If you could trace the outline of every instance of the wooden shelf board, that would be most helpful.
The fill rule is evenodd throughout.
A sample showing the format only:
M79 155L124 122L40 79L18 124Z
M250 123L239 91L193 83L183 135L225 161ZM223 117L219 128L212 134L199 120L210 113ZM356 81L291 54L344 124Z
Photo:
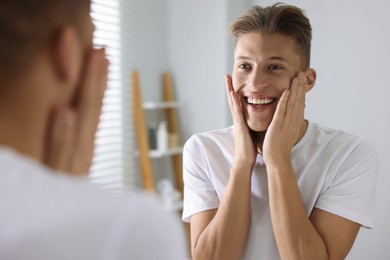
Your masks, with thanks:
M149 156L152 158L160 158L174 155L181 154L182 152L182 147L178 147L176 148L171 148L165 151L154 150L150 150L149 152Z
M149 110L158 109L174 108L178 108L180 105L180 103L175 101L168 101L166 102L163 101L159 102L143 102L143 109Z

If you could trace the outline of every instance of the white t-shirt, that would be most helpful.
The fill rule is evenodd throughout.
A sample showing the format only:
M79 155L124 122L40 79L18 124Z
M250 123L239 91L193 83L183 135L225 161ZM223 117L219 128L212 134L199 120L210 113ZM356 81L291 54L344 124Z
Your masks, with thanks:
M34 260L74 260L163 259L169 260L176 259L180 260L187 259L185 238L182 224L179 217L173 213L166 212L152 195L140 192L132 192L128 194L111 194L83 180L71 178L59 172L55 172L28 158L20 155L9 149L2 147L0 151L0 260L19 260L23 259Z
M375 149L367 141L340 131L332 130L309 121L308 128L304 136L293 148L291 158L302 200L308 216L315 207L343 217L369 228L373 226L376 178L378 170L378 155ZM190 222L192 215L204 211L218 207L228 181L234 154L234 147L233 126L227 128L194 135L185 143L183 158L184 162L184 202L183 221ZM244 252L243 259L280 259L277 248L272 227L270 215L266 167L259 153L253 170L251 186L251 218L250 228Z

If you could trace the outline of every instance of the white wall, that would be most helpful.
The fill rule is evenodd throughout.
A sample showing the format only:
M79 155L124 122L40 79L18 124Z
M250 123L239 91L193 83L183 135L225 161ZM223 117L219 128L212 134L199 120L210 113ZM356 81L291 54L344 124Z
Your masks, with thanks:
M213 0L215 1L201 0L186 1L178 0L169 0L169 54L170 69L174 76L174 82L177 92L178 99L182 102L183 106L180 111L183 140L184 141L192 134L216 128L224 127L226 123L224 81L224 76L226 72L227 54L228 43L226 35L227 11L228 10L227 1L223 0Z
M390 160L386 157L390 156L390 104L387 100L390 95L390 17L387 12L390 8L390 2L383 0L373 0L369 1L359 0L328 1L314 0L290 0L284 2L297 5L305 10L312 24L313 30L312 55L312 67L317 70L318 78L316 86L308 96L306 112L308 118L334 128L341 129L370 139L376 144L381 158L381 163L377 188L377 196L375 226L374 230L366 230L362 229L348 259L358 260L369 259L390 259L390 221L390 191L388 187L390 182ZM260 5L270 5L275 1L253 1Z
M131 8L128 27L131 32L131 51L130 51L132 67L140 72L140 77L144 100L147 101L154 101L161 100L161 73L168 69L168 34L169 30L168 26L167 9L167 0L129 0L129 7Z

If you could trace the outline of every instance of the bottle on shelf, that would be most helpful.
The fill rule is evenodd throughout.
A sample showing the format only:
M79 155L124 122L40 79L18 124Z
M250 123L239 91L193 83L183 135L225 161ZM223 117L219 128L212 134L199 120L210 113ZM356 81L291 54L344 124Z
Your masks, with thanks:
M157 148L157 125L155 124L150 124L148 128L148 133L149 145L149 149L152 150L156 150Z
M168 134L167 125L166 121L161 121L158 126L157 131L157 150L161 151L165 151L168 150Z

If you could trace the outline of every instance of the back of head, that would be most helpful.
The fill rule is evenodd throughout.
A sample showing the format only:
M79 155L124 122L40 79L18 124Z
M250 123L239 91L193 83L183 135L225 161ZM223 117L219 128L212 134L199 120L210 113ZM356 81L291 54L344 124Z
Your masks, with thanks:
M302 68L307 69L310 65L310 53L312 33L310 22L301 9L294 6L278 3L269 7L263 8L259 6L254 6L243 15L233 22L230 27L230 32L231 36L237 39L242 35L253 32L257 32L265 34L272 34L279 33L294 38L296 42L298 54L302 57Z
M50 48L51 42L55 40L58 29L65 24L71 24L79 28L82 35L82 25L85 15L89 13L90 4L90 0L0 0L0 83L6 81L11 78L17 77L21 72L31 66L37 54L44 48Z

